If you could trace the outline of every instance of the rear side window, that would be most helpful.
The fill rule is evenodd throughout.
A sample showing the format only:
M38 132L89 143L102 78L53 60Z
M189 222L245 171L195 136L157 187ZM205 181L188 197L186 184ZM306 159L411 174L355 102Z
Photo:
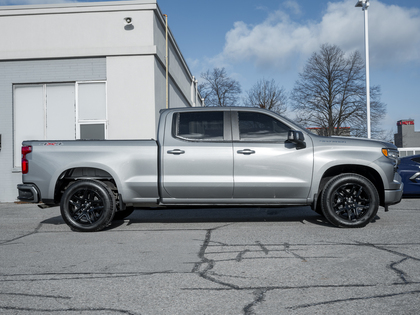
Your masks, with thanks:
M239 126L239 135L241 141L264 142L276 142L288 140L287 139L288 132L290 128L286 125L274 118L268 115L259 113L251 112L238 112Z
M224 130L223 121L224 114L221 110L220 112L185 112L177 113L174 117L174 137L182 139L196 141L223 141L224 137L223 130Z

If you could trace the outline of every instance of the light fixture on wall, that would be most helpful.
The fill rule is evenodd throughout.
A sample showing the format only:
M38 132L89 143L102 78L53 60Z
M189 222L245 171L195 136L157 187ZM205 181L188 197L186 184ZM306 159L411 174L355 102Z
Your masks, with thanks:
M130 17L125 17L124 20L125 24L124 29L127 30L132 30L134 29L134 25L132 24L132 20L134 20Z

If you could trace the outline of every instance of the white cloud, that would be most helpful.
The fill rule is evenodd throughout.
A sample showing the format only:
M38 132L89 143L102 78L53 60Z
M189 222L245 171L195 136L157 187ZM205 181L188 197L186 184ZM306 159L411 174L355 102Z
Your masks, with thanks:
M291 9L293 13L298 15L302 13L301 10L300 5L296 2L298 1L292 0L288 0L283 3L283 7L284 6L287 8Z
M241 21L235 22L233 27L226 35L225 46L221 57L233 62L251 61L260 67L270 67L287 68L293 60L304 61L324 43L335 44L347 51L359 50L364 53L364 14L361 8L355 8L355 0L344 0L339 2L329 3L326 11L320 22L309 21L305 23L294 22L289 15L280 10L269 14L265 21L257 25L249 25ZM416 9L407 9L393 5L389 6L378 1L372 0L369 9L369 42L371 66L376 66L414 62L420 62L420 12ZM290 0L288 4L294 4Z

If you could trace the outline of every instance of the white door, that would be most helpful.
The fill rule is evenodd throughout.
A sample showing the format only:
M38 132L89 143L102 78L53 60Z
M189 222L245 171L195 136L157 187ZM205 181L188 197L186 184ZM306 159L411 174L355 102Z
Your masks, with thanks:
M46 140L74 140L76 131L75 124L75 108L74 83L69 84L48 84L46 87L46 103L47 107L46 114Z
M21 163L21 145L23 140L74 140L76 135L75 106L75 87L74 83L67 83L63 84L50 84L14 85L14 167L20 167Z

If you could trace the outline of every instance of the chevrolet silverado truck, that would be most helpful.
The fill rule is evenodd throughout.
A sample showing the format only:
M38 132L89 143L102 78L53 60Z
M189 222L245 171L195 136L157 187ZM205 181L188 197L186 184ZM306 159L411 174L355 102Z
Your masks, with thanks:
M395 146L386 142L346 137L324 137L316 135L274 112L253 108L234 107L230 108L185 108L162 110L156 140L84 140L24 141L22 145L22 184L18 185L18 200L39 203L41 207L59 205L64 220L74 231L98 231L110 224L113 219L122 219L131 214L135 208L184 207L203 207L256 206L273 207L307 205L323 216L334 226L352 228L363 227L374 219L380 205L388 211L388 206L400 202L403 190L401 178L396 171L399 163L399 152Z

